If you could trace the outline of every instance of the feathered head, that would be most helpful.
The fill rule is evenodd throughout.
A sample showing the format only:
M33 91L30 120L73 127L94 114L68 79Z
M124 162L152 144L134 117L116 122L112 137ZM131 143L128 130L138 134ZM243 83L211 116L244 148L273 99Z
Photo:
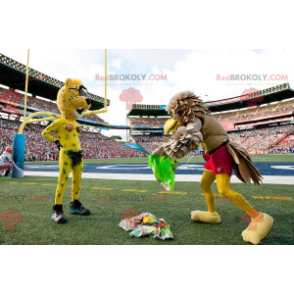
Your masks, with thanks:
M195 118L195 112L200 112L205 115L211 115L211 113L205 105L203 101L191 91L184 91L186 92L181 92L175 95L171 100L169 104L166 109L168 113L172 114L173 118L176 115L180 117L182 122L184 123L193 122Z
M184 91L186 92L181 92L175 95L171 100L166 108L167 112L171 114L172 118L169 120L167 122L164 129L167 134L171 131L175 132L175 129L179 126L190 122L194 122L196 115L197 117L197 112L204 115L208 115L212 116L211 112L207 108L202 100L191 91Z

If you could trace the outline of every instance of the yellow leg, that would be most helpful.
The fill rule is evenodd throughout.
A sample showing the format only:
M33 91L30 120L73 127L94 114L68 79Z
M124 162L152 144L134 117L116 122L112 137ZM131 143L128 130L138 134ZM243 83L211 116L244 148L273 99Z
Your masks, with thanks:
M217 187L220 194L225 197L232 201L235 205L239 207L251 217L251 222L246 230L242 231L242 236L244 241L249 242L256 245L260 243L269 233L273 227L274 221L272 217L264 213L261 213L255 210L243 196L230 188L230 175L226 174L220 174L216 175Z
M211 188L211 186L215 180L215 176L214 175L211 171L205 170L202 177L200 185L204 193L204 194L208 208L208 211L211 213L215 213L215 201L214 194Z
M55 204L58 205L62 205L63 198L64 194L67 184L68 179L71 169L71 163L72 161L65 152L66 151L62 150L60 151L59 168L60 166L59 175L58 184L55 197Z
M230 175L223 173L225 174L220 174L216 175L216 181L218 190L220 194L221 195L229 199L230 200L237 206L245 212L252 218L254 218L258 217L260 213L254 209L246 199L245 197L230 188Z
M274 219L269 215L264 213L260 213L258 217L254 219L251 219L251 222L247 228L242 233L243 240L246 242L249 242L255 245L256 245L260 244L261 240L262 240L269 234L273 227L274 223Z
M72 190L72 201L77 200L79 199L79 195L80 191L81 183L83 168L83 162L79 163L81 164L75 166L73 169Z
M215 179L215 177L213 173L209 171L205 170L200 184L202 189L203 189L206 201L208 207L208 211L192 211L191 214L191 218L193 221L202 222L206 223L217 224L221 222L221 218L215 210L214 198L214 194L211 188L211 186Z

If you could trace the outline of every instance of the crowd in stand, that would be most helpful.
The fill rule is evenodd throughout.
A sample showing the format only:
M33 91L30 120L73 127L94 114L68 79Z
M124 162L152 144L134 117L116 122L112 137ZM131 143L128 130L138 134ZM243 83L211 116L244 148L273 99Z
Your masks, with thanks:
M278 146L273 148L272 148L265 152L267 154L294 154L294 147L282 147ZM294 142L290 145L293 146L294 146Z
M1 87L0 88L0 99L6 100L6 101L14 103L22 103L23 101L23 95L14 91L5 89Z
M138 145L144 150L148 153L151 154L153 150L162 145L163 139L162 135L146 135L148 136L142 135L136 135L138 136L133 136L133 138Z
M136 126L140 126L149 127L147 126L154 127L163 127L166 121L166 118L141 118L143 117L138 118L134 117L130 117L129 120L131 128L132 127Z
M244 147L248 152L257 154L260 153L286 153L284 152L290 153L292 146L294 149L294 140L288 141L282 145L274 145L274 144L281 140L292 132L294 131L294 125L283 125L284 126L254 128L250 130L246 130L240 131L229 132L229 137L231 141L236 143ZM155 149L162 144L162 135L138 135L132 137L139 146L149 154ZM269 149L273 145L276 147Z
M294 130L294 125L284 125L286 126L266 127L249 130L234 132L229 133L230 140L239 144L245 148L251 153L290 153L294 147L294 140L288 140L281 144L273 145L278 141L284 138ZM86 159L99 158L142 157L144 153L125 146L120 143L105 136L100 133L83 131L80 136L81 145ZM37 160L46 161L58 159L58 150L55 144L43 139L41 133L45 126L35 124L33 125L27 125L25 129L26 139L26 160ZM8 146L12 146L13 137L19 128L20 122L4 120L0 118L0 155ZM149 154L155 149L161 145L163 140L161 135L138 135L132 137L138 145ZM273 146L272 149L268 147Z
M138 157L142 157L146 155L144 153L128 147L99 133L83 132L80 136L81 145L84 152L84 156L86 159L95 158L123 158Z
M255 120L277 116L289 114L293 114L294 110L294 100L289 100L291 101L282 102L266 106L253 108L254 109L249 109L237 111L224 113L215 115L215 117L219 120L228 121L232 121L236 122L245 121Z
M80 138L81 146L84 152L85 159L98 158L134 157L146 156L144 153L128 147L97 132L86 132L81 133ZM58 149L54 144L42 138L41 133L45 126L33 124L35 125L27 125L24 132L26 135L26 160L58 160ZM8 146L12 146L13 137L20 127L20 122L5 120L0 117L0 155ZM28 97L28 106L43 111L53 112L58 114L59 112L56 102L41 99L33 97ZM23 95L13 91L0 88L0 99L11 102L22 104L24 99ZM104 123L106 122L96 115L86 116L84 119Z
M261 153L268 152L267 150L273 145L282 139L289 134L294 130L294 125L283 125L285 126L267 127L263 127L250 130L241 131L235 132L230 132L229 134L230 140L239 144L245 148L248 152L253 153Z
M250 130L234 131L229 133L230 140L239 144L245 148L251 153L291 153L294 147L294 140L289 140L282 143L277 143L294 131L293 125L283 125L285 126L267 127L257 127ZM84 131L80 136L81 145L86 159L97 158L132 157L146 156L144 153L125 146L99 133L95 132ZM27 160L54 160L58 159L58 149L54 144L45 140L41 137L41 133L45 125L26 125L25 132L27 137L26 144L26 156ZM294 100L289 101L276 104L265 107L259 107L254 109L235 112L224 113L215 115L217 119L228 121L232 120L239 121L273 116L273 113L278 114L283 114L294 111ZM12 145L13 137L19 128L20 122L2 119L0 118L0 155L7 147ZM155 149L163 143L162 135L154 134L138 135L133 136L134 141L144 150L149 154ZM28 105L37 109L59 113L56 103L48 100L44 100L32 97L28 98ZM166 121L166 118L129 118L130 126L141 126L162 127ZM23 95L0 87L0 99L11 102L23 104ZM86 117L85 119L105 123L102 119L95 115Z
M35 125L27 125L24 132L26 135L26 152L25 156L27 160L57 160L58 151L57 147L49 141L45 140L41 137L41 133L44 126L33 124ZM13 137L17 132L20 126L20 122L6 120L0 119L0 155L7 147L12 146L13 142Z
M28 100L28 106L41 110L43 110L59 114L59 109L58 111L57 103L52 101L46 100L42 100L34 97L30 97ZM82 119L93 121L102 123L106 123L105 121L96 115L92 115L85 117Z
M278 145L271 148L268 151L269 154L286 153L293 153L294 155L294 140L293 135L288 137L287 137L284 139L291 138L291 139L286 140L282 140ZM294 130L294 127L293 128Z
M275 103L275 104L259 107L255 107L251 109L248 106L248 109L217 114L215 116L218 120L227 121L232 121L237 122L255 120L266 118L274 116L277 116L294 113L294 100L288 100L290 101ZM132 117L134 118L129 118L131 126L154 126L163 127L164 123L166 122L166 118L141 118L143 117L138 118Z
M138 157L146 156L144 153L128 147L97 132L88 132L84 131L80 135L81 146L84 152L84 158L89 159L103 158ZM55 144L42 138L41 134L45 126L34 124L26 125L24 133L26 134L26 160L49 161L58 159L59 152ZM20 127L20 122L5 120L0 118L0 155L7 147L12 146L14 133L15 135Z
M52 112L58 114L60 113L58 109L57 104L55 101L51 101L46 99L41 99L34 97L28 96L27 102L27 106L35 108L41 111L45 111ZM20 93L16 92L12 90L7 90L0 87L0 99L15 103L22 104L24 103L24 96ZM107 123L105 121L96 115L91 115L83 118L87 120L103 123Z

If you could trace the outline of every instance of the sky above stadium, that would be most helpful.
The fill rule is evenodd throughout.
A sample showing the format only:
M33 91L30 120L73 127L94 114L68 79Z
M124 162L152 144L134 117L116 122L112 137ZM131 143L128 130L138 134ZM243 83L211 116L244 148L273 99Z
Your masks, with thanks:
M250 88L260 90L274 86L282 83L289 82L291 87L294 87L294 50L263 50L259 49L251 50L202 50L108 50L108 99L112 100L108 113L100 115L104 120L112 124L126 125L127 103L120 100L120 96L124 90L131 88L138 90L143 98L141 104L159 104L166 105L172 96L180 91L191 90L205 101L211 101L238 96ZM104 97L104 50L51 50L31 49L30 67L63 81L68 77L81 79L90 92ZM26 65L26 49L0 49L0 52ZM114 130L102 132L107 135L119 135L125 138L126 131Z

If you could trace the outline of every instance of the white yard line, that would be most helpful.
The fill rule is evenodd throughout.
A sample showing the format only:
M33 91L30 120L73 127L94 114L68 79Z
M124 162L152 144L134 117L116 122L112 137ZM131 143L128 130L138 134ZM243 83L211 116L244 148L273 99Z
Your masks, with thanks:
M155 181L155 177L150 174L121 174L109 173L105 174L93 173L83 173L83 178L88 179L97 179L120 180L126 180L149 181ZM294 185L294 176L263 176L263 184L277 184L290 185ZM176 182L200 182L202 175L176 175ZM58 177L58 172L39 172L25 171L25 176L31 176L38 177L36 176L53 177ZM232 176L231 183L241 183L239 179L235 176Z

